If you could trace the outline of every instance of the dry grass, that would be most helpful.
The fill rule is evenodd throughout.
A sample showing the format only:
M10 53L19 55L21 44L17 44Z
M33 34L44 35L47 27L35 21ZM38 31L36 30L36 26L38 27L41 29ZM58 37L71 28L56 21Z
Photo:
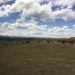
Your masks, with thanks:
M12 41L14 42L8 41L0 42L0 75L75 75L75 45L73 44L63 44L59 42L51 42L44 40L46 41L41 40L43 41L39 40L41 41L38 40L34 40L36 41L29 41L31 42L24 41L26 42L22 41L23 42L19 41L21 42L17 41Z

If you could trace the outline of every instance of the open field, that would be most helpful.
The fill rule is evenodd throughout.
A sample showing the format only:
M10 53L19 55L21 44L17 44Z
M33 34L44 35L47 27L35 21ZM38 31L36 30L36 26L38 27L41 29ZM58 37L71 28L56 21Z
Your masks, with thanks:
M75 44L73 43L64 43L53 41L55 42L51 42L44 40L40 41L42 40L34 40L30 41L29 42L27 41L1 41L0 44L0 75L75 75Z

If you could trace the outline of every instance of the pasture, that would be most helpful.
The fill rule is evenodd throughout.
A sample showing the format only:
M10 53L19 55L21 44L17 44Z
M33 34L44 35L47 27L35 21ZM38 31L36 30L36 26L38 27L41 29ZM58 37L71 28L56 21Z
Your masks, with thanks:
M24 40L26 41L0 41L0 75L75 75L75 43L63 43L62 41L62 44L59 40L59 42L55 41L39 40L34 40L28 41Z

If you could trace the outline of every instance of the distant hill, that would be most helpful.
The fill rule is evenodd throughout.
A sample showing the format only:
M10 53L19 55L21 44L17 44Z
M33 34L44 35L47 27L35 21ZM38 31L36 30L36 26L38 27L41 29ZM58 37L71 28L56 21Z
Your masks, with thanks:
M59 40L68 39L73 39L74 41L75 37L67 38L49 38L37 37L16 37L12 36L14 37L8 36L4 36L0 35L0 40L5 40L9 41L18 40L16 41L23 40L57 40L61 39Z

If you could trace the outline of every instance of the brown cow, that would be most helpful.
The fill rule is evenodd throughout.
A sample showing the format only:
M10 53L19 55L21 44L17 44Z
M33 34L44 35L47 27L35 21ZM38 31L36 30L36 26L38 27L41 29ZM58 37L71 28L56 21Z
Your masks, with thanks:
M49 39L47 42L48 43L50 43Z
M26 41L26 44L29 44L30 42L31 41Z
M72 40L67 42L70 44L74 44L74 41Z
M64 40L62 40L61 43L64 44L67 42Z

